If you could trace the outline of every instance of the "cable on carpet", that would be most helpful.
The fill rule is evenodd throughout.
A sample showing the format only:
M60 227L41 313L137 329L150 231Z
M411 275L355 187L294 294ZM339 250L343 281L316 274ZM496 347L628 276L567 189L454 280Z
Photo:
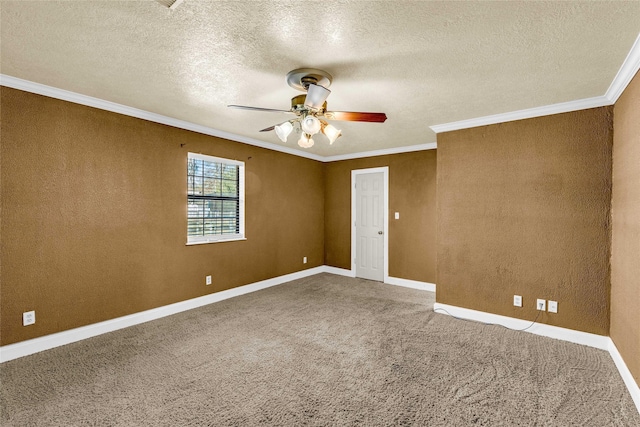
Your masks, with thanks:
M538 311L538 313L534 320L530 325L525 328L521 329L516 329L497 323L489 323L467 319L455 316L450 313L445 309L441 308L435 308L434 312L438 311L442 311L448 315L456 319L470 322L479 323L488 326L500 326L507 329L515 331L525 331L533 326L537 321L541 312L542 311Z

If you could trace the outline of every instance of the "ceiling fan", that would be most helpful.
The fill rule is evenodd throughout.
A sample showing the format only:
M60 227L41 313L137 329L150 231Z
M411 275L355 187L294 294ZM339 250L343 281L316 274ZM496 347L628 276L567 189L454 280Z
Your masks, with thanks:
M332 81L332 76L325 71L309 68L301 68L290 71L286 77L287 83L293 88L307 93L291 98L291 108L287 110L274 109L237 105L228 105L228 107L248 110L294 114L296 117L273 126L260 130L261 133L274 130L277 135L284 143L294 129L301 134L297 144L305 149L315 145L312 136L320 132L327 136L331 145L341 135L341 131L327 122L327 120L350 121L381 123L386 121L387 117L385 113L361 112L328 111L326 100L331 92L328 88Z

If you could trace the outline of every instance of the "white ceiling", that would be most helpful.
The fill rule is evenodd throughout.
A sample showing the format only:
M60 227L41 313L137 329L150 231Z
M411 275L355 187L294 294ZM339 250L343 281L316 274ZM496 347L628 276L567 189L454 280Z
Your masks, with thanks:
M640 32L640 1L589 2L585 1L543 2L319 1L211 1L185 0L173 11L155 1L1 1L1 53L0 70L2 74L90 96L237 135L239 140L254 140L298 149L294 136L283 145L273 132L257 132L289 117L280 113L243 111L225 107L230 103L288 110L292 96L300 94L286 84L285 75L294 68L309 67L324 69L334 77L328 102L329 110L386 112L388 120L384 123L333 122L344 134L331 146L319 135L313 148L301 151L324 157L420 145L437 141L430 126L605 95Z

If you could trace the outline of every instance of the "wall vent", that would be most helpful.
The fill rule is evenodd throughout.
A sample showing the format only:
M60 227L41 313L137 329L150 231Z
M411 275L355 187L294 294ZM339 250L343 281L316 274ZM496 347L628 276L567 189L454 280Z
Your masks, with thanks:
M178 7L183 1L184 0L157 0L155 1L170 9L174 9Z

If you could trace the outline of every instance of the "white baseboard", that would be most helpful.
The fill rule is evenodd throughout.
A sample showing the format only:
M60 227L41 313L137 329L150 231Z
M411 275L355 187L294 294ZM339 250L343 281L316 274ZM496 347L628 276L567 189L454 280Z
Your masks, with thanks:
M96 336L196 308L298 279L321 273L328 273L350 277L355 277L355 271L325 265L277 277L192 299L97 323L0 347L0 363ZM418 289L426 289L423 283L393 278L402 282L401 286L414 287Z
M608 351L612 358L640 414L640 389L624 361L610 337L593 334L544 324L537 323L525 331L531 333L584 345ZM434 303L434 312L450 315L457 318L501 325L514 329L523 329L531 325L531 321L519 319L440 303Z
M558 339L601 349L608 350L610 341L609 337L545 324L536 323L525 331L534 334ZM532 321L519 319L475 310L438 303L434 303L434 311L443 314L448 314L458 318L500 325L513 329L523 329L532 324Z
M0 347L0 363L22 357L110 332L196 308L320 273L328 273L354 277L353 271L329 266L320 266L242 286L200 297L141 312L25 341ZM640 389L634 379L612 340L608 337L542 324L534 324L527 332L581 344L609 351L639 412L640 412ZM522 329L530 325L529 321L438 303L434 303L434 311L446 310L446 314L465 319L501 325L516 329ZM435 284L391 277L385 283L435 292Z
M640 413L640 388L627 366L614 343L610 338L609 352L626 386L629 391L639 413Z
M329 266L324 265L326 266L321 267L323 268L323 272L339 275L350 277L355 277L355 271L350 270L346 269Z
M418 281L388 276L384 279L384 283L387 284L405 287L433 292L435 292L436 285L432 283ZM350 277L355 277L355 271L351 270L328 266L324 266L324 272Z
M105 321L8 345L0 347L0 363L43 351L135 325L143 323L203 306L270 287L327 271L325 266L320 266L230 289L172 304Z
M298 279L321 273L328 273L350 277L355 277L355 271L325 265L277 277L192 299L101 322L0 347L0 363L89 338L99 335L157 319L210 304ZM389 278L387 283L419 289L435 291L435 285L426 283L397 278Z
M417 281L406 279L394 277L386 277L385 283L393 285L405 287L433 292L437 291L436 290L436 285L432 283Z

